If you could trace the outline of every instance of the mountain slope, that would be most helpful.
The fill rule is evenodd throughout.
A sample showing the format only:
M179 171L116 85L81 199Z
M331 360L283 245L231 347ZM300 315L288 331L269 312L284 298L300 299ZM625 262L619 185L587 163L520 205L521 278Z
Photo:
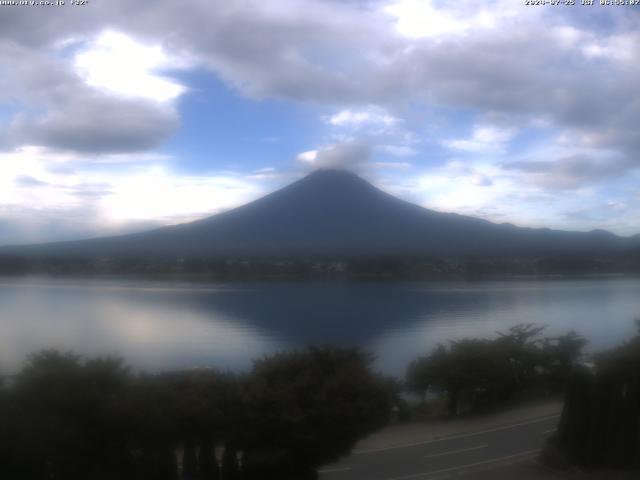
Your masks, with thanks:
M131 256L176 257L264 256L269 255L286 256L399 254L408 255L453 255L462 254L507 255L589 253L610 253L625 249L639 242L602 231L584 233L522 228L504 224L500 225L476 218L432 211L404 201L383 192L354 174L338 170L318 170L293 184L239 208L195 222L124 236L0 249L0 251L47 256Z

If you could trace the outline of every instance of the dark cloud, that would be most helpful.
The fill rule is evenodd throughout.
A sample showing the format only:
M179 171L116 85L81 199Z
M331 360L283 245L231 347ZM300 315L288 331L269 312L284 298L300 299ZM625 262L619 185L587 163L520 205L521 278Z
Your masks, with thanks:
M14 183L19 187L30 187L28 188L35 187L46 186L49 184L36 178L28 175L19 175L14 179Z
M0 17L0 38L34 49L50 48L54 43L74 39L78 39L91 34L100 29L104 28L112 22L129 16L134 17L144 14L144 10L149 10L149 6L142 3L133 3L121 0L114 0L107 2L91 2L90 8L77 8L71 7L61 8L41 7L3 8Z
M164 39L169 46L191 52L216 74L245 95L260 97L276 97L325 105L380 105L396 110L404 105L420 103L501 113L508 122L528 123L536 119L544 119L551 125L573 132L577 141L594 148L616 148L626 155L640 157L640 143L635 127L640 121L640 93L637 88L637 79L640 75L640 52L627 46L639 44L640 36L619 14L602 14L609 19L606 27L595 21L582 20L573 26L571 16L550 14L521 15L503 20L499 27L491 29L471 29L463 35L444 36L436 40L403 38L396 33L390 17L380 12L381 2L355 2L339 5L334 2L300 1L263 2L193 2L188 9L164 3L153 14L129 19L128 28ZM463 17L473 11L463 5L455 10ZM616 31L609 24L620 25Z
M365 142L353 141L324 147L318 150L315 159L313 163L314 167L339 167L351 169L357 169L368 163L371 157L372 151L372 146Z
M14 148L23 145L36 145L76 152L98 154L143 151L157 146L174 132L178 125L178 114L171 106L148 100L129 98L108 94L86 85L67 62L56 61L43 53L13 44L0 46L0 80L0 103L4 102L22 109L4 129L0 143L3 148Z
M40 145L58 149L87 153L116 153L142 151L155 147L176 130L178 123L178 116L171 108L163 108L146 101L124 100L96 94L73 98L59 108L39 117L19 116L10 127L11 136L14 143Z
M552 161L539 161L535 160L504 163L502 169L520 172L525 181L550 190L566 190L579 188L591 184L602 182L622 175L640 166L627 160L615 159L602 160L580 155L575 155Z
M623 148L628 155L640 153L635 127L640 120L640 94L637 89L640 61L634 64L633 49L619 49L619 45L637 45L640 37L623 14L598 11L599 19L607 17L607 24L585 15L530 14L504 18L497 28L473 28L463 34L421 39L403 38L394 31L393 18L380 10L384 2L374 1L343 2L308 0L251 1L239 2L194 0L189 3L159 0L150 8L118 0L92 7L80 16L67 11L36 15L28 9L14 9L0 21L6 38L23 40L25 45L49 45L69 38L86 36L108 26L147 40L161 42L167 50L186 52L244 95L256 97L273 97L332 105L378 105L395 106L418 102L504 113L525 122L535 117L574 131L597 148ZM169 134L171 119L159 114L159 124L149 131L151 138ZM478 10L468 1L452 6L439 3L463 18ZM122 149L144 147L154 141L136 140L124 135ZM51 74L37 77L28 90L37 90L38 79L49 84ZM116 143L122 132L109 139L105 131L105 143ZM80 148L89 149L93 143L102 143L89 141ZM59 104L61 112L76 112ZM584 50L591 46L594 53L590 57Z

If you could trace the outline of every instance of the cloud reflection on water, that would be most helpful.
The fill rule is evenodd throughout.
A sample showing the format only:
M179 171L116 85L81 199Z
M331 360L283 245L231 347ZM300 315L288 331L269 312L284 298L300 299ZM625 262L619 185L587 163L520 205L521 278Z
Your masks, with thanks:
M112 280L6 279L0 283L0 368L11 370L17 368L28 353L50 347L73 350L84 355L119 354L136 368L149 371L204 366L245 370L253 359L269 352L312 344L321 345L359 346L376 354L378 367L385 373L401 374L408 362L442 342L468 336L492 336L518 323L534 322L548 325L548 334L562 333L573 329L589 338L591 349L605 348L624 340L634 329L633 320L640 312L639 279L612 278L608 279L524 279L508 281L395 283L377 282L283 282L230 285L119 281Z

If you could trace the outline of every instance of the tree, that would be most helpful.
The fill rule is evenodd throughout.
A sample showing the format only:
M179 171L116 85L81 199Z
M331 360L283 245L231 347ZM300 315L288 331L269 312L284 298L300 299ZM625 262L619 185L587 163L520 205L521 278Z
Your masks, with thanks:
M407 369L405 377L405 384L410 391L420 396L422 401L424 402L429 389L443 384L442 377L444 373L444 363L447 358L447 348L440 344L429 356L421 357L411 362Z
M248 478L269 478L267 469L274 478L315 478L315 469L319 466L336 460L350 451L357 440L381 426L390 414L392 395L384 378L371 371L371 357L355 349L311 348L305 350L278 354L256 361L248 381L246 391L246 433L242 440L246 453L244 462Z
M239 380L235 375L221 372L214 369L199 369L187 371L168 373L157 376L156 381L160 382L166 390L171 411L169 415L175 421L170 434L177 444L181 445L184 451L183 460L183 474L188 479L202 475L210 478L216 474L217 470L214 457L213 446L218 443L231 443L236 436L243 408Z
M370 357L356 350L310 349L306 351L274 355L257 361L249 379L211 369L133 376L118 358L84 360L75 354L47 351L31 356L10 387L0 390L0 458L3 476L23 480L75 479L216 480L221 471L224 478L261 478L294 479L313 478L316 467L348 453L356 440L382 424L389 413L392 399L390 383L370 370ZM216 467L215 445L226 445L221 468ZM241 463L241 451L247 452Z
M96 479L111 478L115 474L124 479L130 465L130 458L127 446L127 433L129 429L123 409L129 380L128 371L118 358L100 358L84 363L75 354L46 351L29 357L25 367L16 377L11 394L11 415L13 415L15 455L12 467L18 471L25 469L29 472L26 476L21 473L21 478L62 478L69 479L92 478Z
M595 467L603 467L640 470L640 334L633 339L620 347L594 356L595 369L577 368L572 374L555 444L574 463Z
M452 342L448 348L441 345L428 356L420 358L409 366L407 373L407 382L414 391L423 392L430 388L445 392L447 396L449 414L453 416L459 414L464 406L471 410L481 407L490 407L506 399L517 390L517 384L508 350L499 342L480 339L465 339Z
M540 353L540 348L542 340L541 335L547 326L537 326L531 322L527 324L519 324L510 328L507 333L498 332L497 344L504 350L510 361L515 377L517 383L522 387L531 380L535 373L536 366L540 364L541 360Z
M448 392L450 400L450 414L454 415L459 413L461 399L466 399L468 409L472 410L482 407L492 407L510 397L517 389L517 385L510 359L505 350L497 342L478 339L466 339L452 343L442 377L443 381L443 386Z
M582 356L583 350L587 343L587 340L572 330L569 333L555 337L545 337L541 347L542 365L544 369L544 379L547 386L553 391L561 391L565 386L574 368Z
M573 366L579 360L586 341L574 332L559 336L542 338L545 327L532 324L521 324L511 328L505 333L498 332L497 338L491 340L467 338L452 342L447 346L439 345L431 354L419 358L410 364L405 375L405 383L409 390L423 397L429 390L444 391L448 399L450 415L458 415L461 411L493 407L508 400L516 393L541 383L546 388L559 389L564 385Z

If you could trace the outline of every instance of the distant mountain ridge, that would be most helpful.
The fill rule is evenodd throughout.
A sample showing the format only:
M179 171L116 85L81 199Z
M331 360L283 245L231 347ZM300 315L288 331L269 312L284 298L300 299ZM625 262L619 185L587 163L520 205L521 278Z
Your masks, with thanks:
M576 232L518 227L508 224L498 224L472 217L429 210L387 194L353 173L341 170L323 168L279 190L238 208L197 221L133 234L84 240L0 248L0 253L36 256L76 257L232 257L394 255L482 255L501 256L587 254L612 254L640 246L640 237L620 237L606 231Z

